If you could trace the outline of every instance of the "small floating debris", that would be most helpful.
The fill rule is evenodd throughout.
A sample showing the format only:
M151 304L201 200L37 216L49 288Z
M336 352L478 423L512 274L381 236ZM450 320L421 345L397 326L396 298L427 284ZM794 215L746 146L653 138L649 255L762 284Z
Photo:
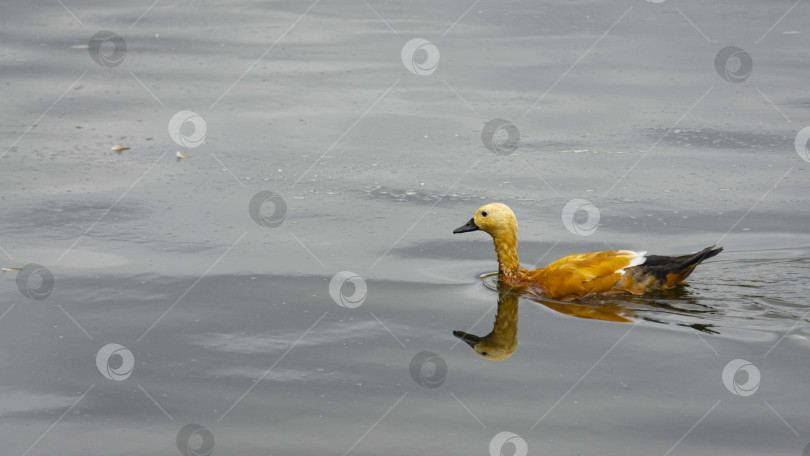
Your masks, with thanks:
M9 272L16 271L20 271L23 269L19 267L14 267L12 268L1 268L2 272Z
M112 147L111 146L111 151L113 151L119 153L119 154L126 150L130 150L130 148L119 144Z
M179 162L182 159L187 158L190 156L187 154L182 154L181 152L177 151L176 154L177 161Z

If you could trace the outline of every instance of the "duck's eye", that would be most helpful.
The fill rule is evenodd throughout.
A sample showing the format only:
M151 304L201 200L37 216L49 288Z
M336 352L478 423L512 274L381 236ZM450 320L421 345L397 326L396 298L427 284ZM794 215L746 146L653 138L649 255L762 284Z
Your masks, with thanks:
M486 352L481 352L481 355L486 356L489 354Z
M481 213L482 218L483 217L486 217L487 215L487 211L486 213L485 211Z

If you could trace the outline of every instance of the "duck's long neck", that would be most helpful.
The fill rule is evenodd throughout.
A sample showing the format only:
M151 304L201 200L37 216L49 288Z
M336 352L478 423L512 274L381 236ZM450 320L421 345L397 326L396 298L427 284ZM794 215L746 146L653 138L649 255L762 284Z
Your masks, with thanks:
M515 278L519 277L520 273L520 263L518 254L517 239L517 229L502 231L493 236L494 244L498 259L499 267L499 273Z

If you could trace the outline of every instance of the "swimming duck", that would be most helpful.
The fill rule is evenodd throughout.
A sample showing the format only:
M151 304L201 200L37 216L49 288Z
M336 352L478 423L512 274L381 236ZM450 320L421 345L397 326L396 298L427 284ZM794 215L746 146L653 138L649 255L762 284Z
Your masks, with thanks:
M646 255L645 251L616 250L572 255L564 257L541 269L527 270L520 266L517 243L518 226L513 210L501 203L491 203L480 207L466 224L454 230L454 234L483 230L492 236L499 264L499 279L514 288L536 290L553 299L564 300L576 299L589 295L625 292L635 294L641 294L651 291L671 288L681 285L699 263L720 253L723 249L712 246L693 254L673 256Z

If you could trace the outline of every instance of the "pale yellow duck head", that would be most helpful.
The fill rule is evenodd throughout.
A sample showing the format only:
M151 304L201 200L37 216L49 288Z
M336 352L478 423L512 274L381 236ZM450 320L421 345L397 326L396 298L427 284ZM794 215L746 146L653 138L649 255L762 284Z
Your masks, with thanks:
M517 249L517 222L514 214L509 207L501 203L491 203L483 206L477 210L472 218L464 225L454 230L454 234L480 230L484 231L492 236L498 258L499 272L510 277L517 277L520 273L520 264Z
M454 230L454 234L480 230L484 231L496 238L506 235L516 235L517 231L517 222L514 213L509 207L501 203L491 203L483 206L477 210L472 218L464 225Z

